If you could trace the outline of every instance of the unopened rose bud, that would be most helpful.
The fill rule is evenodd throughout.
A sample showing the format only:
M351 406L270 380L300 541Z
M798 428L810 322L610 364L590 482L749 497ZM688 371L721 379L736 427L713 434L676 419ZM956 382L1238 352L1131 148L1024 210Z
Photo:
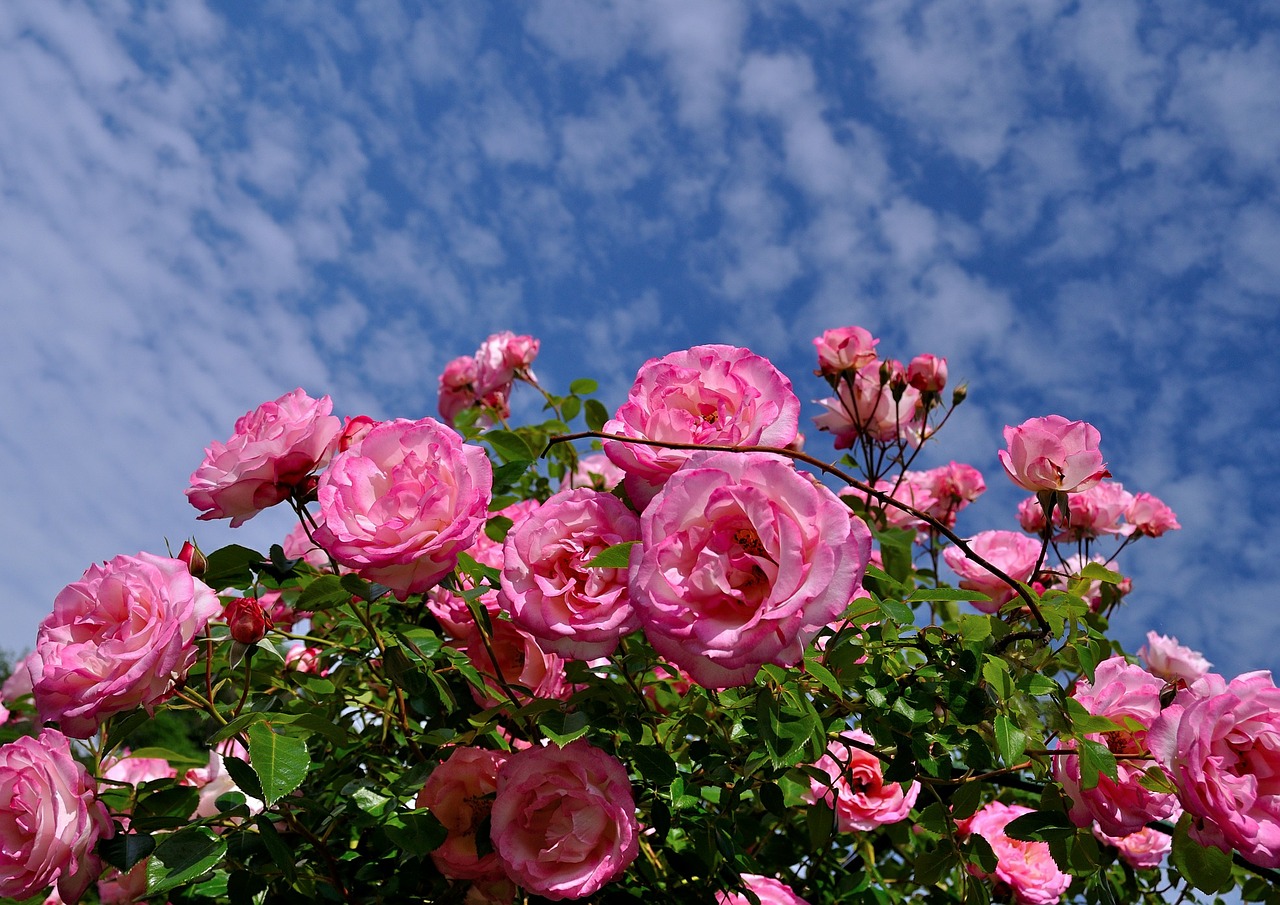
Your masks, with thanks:
M344 453L350 446L364 437L378 422L366 415L361 415L353 418L347 418L343 429L337 440L337 450Z
M948 372L946 359L927 353L915 357L911 362L907 371L907 378L910 385L923 392L939 392L946 386Z
M952 407L957 406L967 398L967 384L962 384L953 390L952 397Z
M199 578L203 576L207 569L207 559L194 543L185 540L177 558L187 565L189 573L194 577Z
M230 630L232 639L245 645L252 645L260 641L273 626L273 621L255 597L232 599L224 609L223 618Z

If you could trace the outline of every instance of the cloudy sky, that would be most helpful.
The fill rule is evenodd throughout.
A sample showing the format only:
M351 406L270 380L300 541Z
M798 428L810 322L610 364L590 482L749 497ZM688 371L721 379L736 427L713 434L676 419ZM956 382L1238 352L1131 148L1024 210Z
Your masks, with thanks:
M818 398L811 339L825 328L858 323L882 338L881 351L905 359L926 350L946 357L971 394L926 464L962 459L985 471L992 491L963 517L962 531L1011 526L1019 494L997 469L1001 426L1051 412L1096 423L1115 478L1170 502L1185 530L1127 553L1136 588L1115 624L1132 650L1149 627L1176 634L1230 673L1280 665L1273 550L1280 523L1280 430L1268 406L1280 378L1280 167L1280 15L1273 6L1212 0L850 0L533 0L526 2L239 3L13 0L0 4L0 470L0 587L7 624L0 647L26 649L58 590L95 561L197 537L207 550L232 540L265 548L289 528L286 512L268 512L238 530L198 521L182 493L209 440L227 438L238 415L297 386L333 396L338 413L417 418L434 413L438 371L496 329L532 333L543 341L537 372L552 387L593 375L613 408L643 360L700 342L732 342L768 356L793 378L802 399Z

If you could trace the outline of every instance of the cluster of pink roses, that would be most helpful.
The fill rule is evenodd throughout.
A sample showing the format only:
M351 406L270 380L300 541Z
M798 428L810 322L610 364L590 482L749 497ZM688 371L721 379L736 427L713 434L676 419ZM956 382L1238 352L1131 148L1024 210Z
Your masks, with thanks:
M874 482L873 489L913 508L949 528L955 526L958 513L975 500L986 490L985 480L977 468L953 461L947 465L922 471L905 470L893 480L883 479ZM913 529L918 532L922 540L927 539L932 529L929 523L905 510L891 505L883 505L873 496L857 488L848 488L840 490L840 496L856 500L869 511L882 512L885 523L893 527Z
M1086 490L1069 496L1067 512L1055 508L1052 519L1053 526L1052 537L1055 542L1076 542L1106 536L1128 537L1135 536L1159 537L1168 531L1180 528L1174 513L1167 505L1149 493L1130 494L1119 482L1103 480ZM1018 506L1018 522L1025 532L1039 536L1045 531L1044 508L1036 497L1028 497Z
M468 408L479 407L487 411L490 419L504 420L510 413L509 400L516 378L536 382L531 366L538 354L540 343L535 337L505 331L488 337L473 356L458 357L447 364L439 379L438 410L445 422L452 425L457 415Z

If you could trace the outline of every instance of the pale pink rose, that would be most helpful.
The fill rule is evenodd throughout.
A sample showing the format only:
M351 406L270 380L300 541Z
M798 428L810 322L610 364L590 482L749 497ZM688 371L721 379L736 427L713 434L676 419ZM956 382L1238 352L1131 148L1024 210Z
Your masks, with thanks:
M53 611L38 628L35 660L30 664L36 706L42 720L57 720L63 733L76 738L89 738L109 715L142 706L149 708L168 697L197 657L196 636L223 610L215 592L193 577L181 561L139 552L137 556L119 556L103 564L91 566L80 580L64 588L55 599Z
M482 856L477 852L476 835L489 816L497 786L498 769L511 757L507 753L472 747L458 747L431 773L416 800L416 807L429 809L448 831L447 839L431 853L432 860L443 875L452 879L481 879L503 877L503 872L494 853L490 851Z
M909 385L923 392L939 392L946 386L948 374L947 359L927 353L916 356L911 362L907 369L906 375Z
M328 670L321 666L322 651L318 648L300 644L289 647L284 657L284 667L305 674L327 675Z
M874 489L896 501L928 514L939 508L939 501L935 495L936 483L926 473L906 471L899 478L878 480L874 485ZM927 533L928 523L891 503L886 503L855 487L847 487L839 490L839 496L857 500L871 512L882 512L884 521L888 526L913 530Z
M0 702L0 725L7 723L11 715L11 711Z
M474 356L461 356L449 362L439 378L438 401L438 410L441 418L451 426L460 412L478 403L475 386L478 375L478 368Z
M984 806L970 819L958 823L963 839L976 832L987 840L996 855L997 865L994 874L986 875L975 864L968 865L969 871L976 876L994 880L998 889L1004 887L1011 891L1015 905L1055 905L1072 882L1070 875L1061 871L1052 857L1047 843L1022 841L1009 838L1004 831L1006 825L1015 818L1033 812L1029 807L992 802Z
M1209 673L1212 663L1197 651L1180 645L1176 637L1162 635L1150 630L1147 634L1147 644L1138 649L1138 655L1143 661L1148 671L1170 683L1184 682L1189 684Z
M1006 426L1003 433L1008 448L998 453L1001 462L1013 482L1029 491L1059 491L1074 493L1086 490L1110 475L1099 451L1100 434L1092 425L1082 421L1072 421L1055 414L1027 420L1017 427Z
M791 887L774 878L756 874L742 873L739 877L744 888L754 893L759 900L760 905L810 905L807 901L799 897ZM741 893L724 891L718 891L716 895L716 905L750 905L751 900Z
M876 361L875 346L879 343L879 339L873 337L866 329L856 326L830 329L813 340L817 352L820 373L826 375L837 375L846 371L856 371Z
M1083 789L1078 755L1053 757L1053 773L1071 802L1069 816L1077 826L1086 827L1095 821L1102 831L1115 837L1137 832L1149 822L1169 818L1178 808L1176 795L1147 790L1140 783L1146 770L1155 765L1148 757L1135 758L1130 756L1147 754L1146 732L1161 711L1160 696L1165 682L1116 655L1096 666L1094 683L1081 677L1072 695L1089 713L1107 717L1121 725L1131 725L1131 721L1141 727L1087 735L1088 740L1104 744L1113 754L1128 755L1117 759L1117 780L1102 774L1093 789ZM1062 741L1061 749L1075 749L1074 739Z
M613 756L580 739L562 748L551 745L527 749L511 756L499 770L497 792L491 815L491 836L496 856L509 877L525 890L555 900L585 898L619 877L638 855L639 828L631 786L625 767Z
M13 668L12 672L0 688L0 700L13 703L32 693L33 687L32 668L39 662L39 654L35 651L31 651L22 658Z
M1070 541L1096 538L1102 535L1128 536L1135 529L1124 521L1133 498L1118 482L1103 480L1088 489L1072 495L1067 499L1071 522L1068 526L1059 510L1055 509L1054 521L1059 530L1054 539Z
M801 475L784 459L765 453L701 453L671 479L642 515L642 544L633 550L630 570L632 602L656 651L706 688L725 688L749 683L763 663L794 667L815 635L845 609L861 582L870 554L870 532L831 491Z
M1137 870L1157 868L1171 851L1172 845L1172 835L1150 827L1145 827L1134 833L1121 837L1109 836L1096 826L1092 828L1094 836L1100 841L1118 849L1122 859L1133 868Z
M968 540L968 544L973 551L1016 581L1030 582L1042 545L1014 531L993 530L981 532ZM960 578L960 588L981 592L990 597L991 601L973 601L972 605L981 612L994 613L1017 595L1017 591L984 567L969 559L958 547L948 547L942 552L946 563Z
M1271 868L1280 867L1280 693L1268 671L1247 672L1229 682L1212 672L1179 693L1172 704L1163 711L1150 728L1146 739L1152 754L1173 780L1180 802L1193 817L1190 835L1203 844L1236 851L1253 864Z
M244 793L226 771L224 756L232 756L249 763L248 751L238 742L232 740L221 743L209 753L209 761L205 767L189 769L184 775L182 784L199 789L199 797L196 811L191 816L191 820L213 817L220 813L216 805L218 798L232 792L243 793L250 815L257 815L265 809L265 803ZM236 817L233 822L239 823L242 818Z
M353 569L362 578L388 586L402 600L433 587L454 569L459 554L472 547L485 521L492 488L492 468L483 449L465 444L454 431L431 418L414 422L400 419L381 423L343 453L339 453L322 476L317 491L320 512L313 539L339 563Z
M602 491L610 491L625 478L625 473L619 468L603 453L595 453L579 458L576 470L571 473L566 473L561 485L562 490L580 487L587 487Z
M897 387L901 394L895 399L895 384L882 379L881 367L872 364L855 373L851 379L841 380L836 388L836 396L815 401L827 411L813 419L815 426L834 435L836 449L850 448L859 437L864 436L876 443L906 442L910 445L919 445L922 425L919 418L920 391L903 383Z
M145 782L177 776L176 769L164 758L138 757L130 756L126 749L120 757L108 756L102 761L101 779L126 783L135 787Z
M507 387L518 375L532 378L531 366L539 351L540 340L528 335L516 335L508 330L488 337L481 345L476 354L476 394L482 397L494 391Z
M1139 534L1152 537L1158 537L1170 530L1176 530L1181 528L1173 511L1159 499L1148 493L1139 493L1133 496L1126 514L1127 519Z
M811 776L809 789L803 798L811 804L821 801L834 808L838 831L847 833L871 831L882 825L900 822L907 817L920 791L920 784L913 781L905 791L900 783L884 783L879 757L849 742L873 743L872 737L863 731L854 729L829 742L827 753L813 765L827 774L829 780L823 781Z
M565 678L564 660L559 656L544 650L535 638L507 620L494 617L491 621L492 633L489 645L485 645L479 627L474 624L462 627L464 633L450 643L466 654L485 682L486 690L471 688L472 695L481 707L487 708L509 703L508 690L523 704L534 698L547 699L563 699L573 692Z
M106 807L96 799L96 784L85 768L73 758L68 738L56 730L42 729L37 737L24 736L0 748L0 895L22 901L56 883L62 900L74 903L102 871L102 864L93 851L99 839L112 837L114 830Z
M614 495L588 488L558 492L508 533L505 543L499 603L517 625L535 637L544 650L581 661L610 656L623 636L640 628L640 618L631 607L627 568L588 568L587 564L609 546L640 539L639 518Z
M701 345L646 362L639 371L626 401L603 429L607 433L646 439L705 445L785 447L795 439L800 405L789 380L766 359L745 349L724 345ZM604 451L626 474L625 487L638 508L645 506L671 474L690 458L692 451L605 440Z
M332 399L328 396L313 400L300 388L260 407L236 420L233 436L225 444L214 442L206 449L203 463L191 476L191 485L185 493L193 506L201 511L200 519L232 518L231 526L236 527L263 510L284 501L311 475L327 461L342 427L340 420L332 415Z
M1044 508L1037 497L1031 496L1022 500L1017 507L1017 517L1019 524L1023 531L1036 536L1040 536L1044 530L1046 523L1044 513ZM1055 519L1055 524L1059 520Z
M987 490L984 478L980 471L971 465L953 461L944 466L930 470L925 473L934 476L938 487L935 495L941 500L948 499L955 501L958 509L974 501Z

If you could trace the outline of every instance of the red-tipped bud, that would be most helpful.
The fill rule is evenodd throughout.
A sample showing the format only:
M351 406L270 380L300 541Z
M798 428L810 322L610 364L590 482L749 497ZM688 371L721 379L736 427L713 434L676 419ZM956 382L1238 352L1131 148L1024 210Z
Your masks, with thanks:
M245 645L252 645L260 641L273 626L273 621L255 597L232 599L224 609L223 618L229 627L231 638Z
M378 422L366 415L361 415L353 418L347 418L343 429L337 440L337 452L345 452L350 446L364 437Z
M203 577L207 569L207 559L194 543L190 541L185 541L177 557L181 561L185 563L191 575L197 578Z

